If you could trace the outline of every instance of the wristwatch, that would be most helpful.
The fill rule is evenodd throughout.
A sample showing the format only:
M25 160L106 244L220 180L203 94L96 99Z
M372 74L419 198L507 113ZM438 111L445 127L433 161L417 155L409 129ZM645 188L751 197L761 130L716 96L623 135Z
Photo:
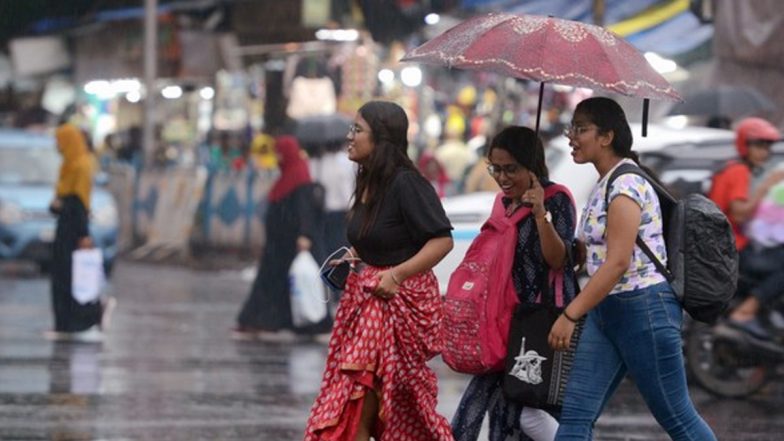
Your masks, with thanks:
M551 212L547 211L546 210L544 214L542 217L538 217L536 218L537 220L544 219L545 222L549 224L550 223L552 222L552 216Z

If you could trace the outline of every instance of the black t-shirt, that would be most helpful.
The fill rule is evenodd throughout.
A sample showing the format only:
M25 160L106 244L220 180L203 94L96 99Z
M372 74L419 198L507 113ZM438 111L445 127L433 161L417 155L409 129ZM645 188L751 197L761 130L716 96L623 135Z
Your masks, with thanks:
M450 237L452 228L434 188L417 171L404 169L397 173L384 195L375 221L364 236L360 237L362 226L367 213L366 206L360 202L348 223L347 233L349 241L364 262L374 266L389 266L396 265L407 260L413 256L431 239L437 237Z

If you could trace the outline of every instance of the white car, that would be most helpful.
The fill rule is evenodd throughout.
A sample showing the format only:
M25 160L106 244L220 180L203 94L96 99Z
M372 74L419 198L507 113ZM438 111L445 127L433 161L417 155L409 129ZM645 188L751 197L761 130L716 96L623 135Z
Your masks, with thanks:
M442 203L453 226L454 249L434 268L442 293L446 291L450 275L462 260L473 239L478 235L480 227L489 216L495 196L495 193L474 193L445 198ZM689 127L678 129L652 124L648 125L648 137L641 137L641 124L631 124L634 140L633 149L639 153L644 164L651 153L664 149L699 149L705 147L720 145L731 145L735 142L733 131L698 127ZM564 135L552 140L546 147L546 159L551 180L567 186L574 196L578 217L590 194L591 190L599 178L593 166L589 164L577 164L573 162L568 140ZM660 178L666 185L678 179L706 179L706 176L685 176L675 171L661 173Z

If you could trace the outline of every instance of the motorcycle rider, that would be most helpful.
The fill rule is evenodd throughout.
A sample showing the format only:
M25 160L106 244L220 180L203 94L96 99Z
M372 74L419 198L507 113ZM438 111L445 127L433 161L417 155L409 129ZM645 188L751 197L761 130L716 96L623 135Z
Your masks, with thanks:
M730 162L714 176L709 196L729 219L735 234L736 245L740 253L740 271L755 279L746 299L730 312L728 324L754 337L766 340L772 337L756 317L761 305L768 304L780 296L781 288L784 284L784 246L774 240L774 236L765 233L765 228L754 230L759 238L746 235L747 228L757 218L761 202L768 196L772 188L784 180L784 168L764 174L765 166L771 158L771 146L781 139L781 133L768 121L755 117L742 120L736 128L736 148L740 158ZM784 222L779 216L778 223Z

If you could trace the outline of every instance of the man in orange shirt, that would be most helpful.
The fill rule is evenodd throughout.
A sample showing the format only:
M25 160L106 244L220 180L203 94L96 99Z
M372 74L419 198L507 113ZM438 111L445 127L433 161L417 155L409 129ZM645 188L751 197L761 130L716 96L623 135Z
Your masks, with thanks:
M751 182L753 173L759 171L770 158L772 144L781 139L781 134L773 125L761 118L746 118L740 122L736 129L736 146L740 159L732 162L714 176L709 196L729 219L735 234L736 244L739 251L745 247L748 241L742 230L742 225L753 216L758 204L773 185L784 178L783 173L773 173L751 193Z
M744 224L752 218L759 204L773 185L784 180L784 171L771 172L753 191L751 183L754 174L760 173L770 157L772 144L781 140L781 133L769 122L760 118L746 118L739 123L736 129L736 145L739 155L739 160L733 161L714 176L709 196L728 218L732 226L740 256L740 265L743 270L744 262L750 261L750 254L757 251L746 248L749 241L743 230ZM730 323L758 337L766 338L767 334L754 319L760 306L760 298L753 289L750 294L730 315Z

